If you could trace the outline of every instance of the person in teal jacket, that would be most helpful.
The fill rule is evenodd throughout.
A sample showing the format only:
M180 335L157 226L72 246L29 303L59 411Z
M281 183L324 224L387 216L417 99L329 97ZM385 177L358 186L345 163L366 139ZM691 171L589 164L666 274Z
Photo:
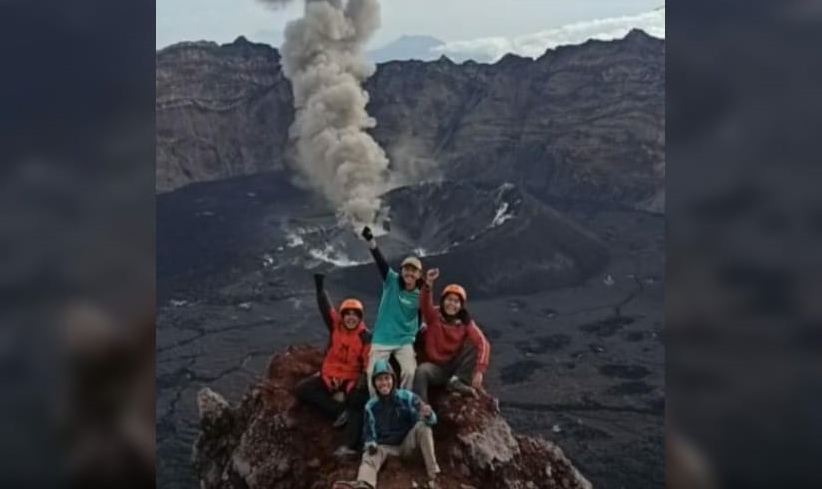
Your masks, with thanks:
M390 268L378 247L370 228L366 226L361 234L367 243L380 272L383 281L382 292L372 336L372 342L367 373L369 374L368 383L371 396L375 393L370 375L377 361L394 356L400 368L400 388L411 391L417 363L414 345L420 326L419 298L422 281L422 263L418 258L411 256L402 261L400 274Z
M372 372L372 377L376 395L369 400L365 407L365 413L363 437L365 444L365 451L358 471L357 480L348 482L342 481L335 483L334 488L376 489L378 473L386 459L390 456L410 457L416 454L418 449L422 454L429 479L423 487L433 489L437 488L437 475L441 472L436 460L432 428L437 422L437 416L430 406L414 393L408 390L396 388L396 377L386 358L377 361Z

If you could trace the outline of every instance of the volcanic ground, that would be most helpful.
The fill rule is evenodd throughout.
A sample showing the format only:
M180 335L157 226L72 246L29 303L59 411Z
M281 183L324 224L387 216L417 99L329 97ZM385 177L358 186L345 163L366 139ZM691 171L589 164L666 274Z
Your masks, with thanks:
M663 486L664 349L662 344L664 255L664 216L636 210L577 203L546 203L510 184L482 187L467 183L436 182L395 189L386 195L391 226L377 240L394 267L405 254L420 253L426 266L441 267L441 283L458 282L469 288L469 308L492 343L491 363L486 378L487 389L499 399L505 416L514 429L556 441L587 478L600 488L641 488ZM326 334L314 301L312 273L326 272L333 301L354 294L366 304L366 322L373 323L380 287L380 278L365 245L349 227L339 224L331 208L312 194L293 186L281 172L187 186L157 198L157 422L158 484L162 487L196 487L190 463L191 447L197 433L196 391L208 384L234 401L263 374L270 355L296 343L324 344Z

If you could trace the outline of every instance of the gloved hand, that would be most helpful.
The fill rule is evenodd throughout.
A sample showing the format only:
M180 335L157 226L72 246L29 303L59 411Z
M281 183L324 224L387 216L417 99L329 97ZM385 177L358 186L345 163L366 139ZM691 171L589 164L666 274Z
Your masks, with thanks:
M368 445L367 450L368 454L373 456L374 455L377 453L377 446L375 445Z
M314 276L315 285L317 289L321 289L323 288L324 280L324 274L320 273L315 273Z
M370 227L366 226L363 230L361 234L361 235L366 241L370 241L374 239L374 237Z

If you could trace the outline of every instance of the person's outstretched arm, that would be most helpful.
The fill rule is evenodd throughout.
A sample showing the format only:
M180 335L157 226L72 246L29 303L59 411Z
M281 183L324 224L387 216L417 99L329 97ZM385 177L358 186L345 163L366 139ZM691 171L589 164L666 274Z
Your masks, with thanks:
M360 334L360 339L363 345L361 356L361 361L363 373L367 373L371 348L372 334L368 329L364 329Z
M387 262L378 247L370 227L366 226L360 235L366 240L370 251L380 272L382 279L385 280L388 274L389 266Z
M334 325L337 321L337 312L333 307L327 293L324 288L324 274L314 274L314 278L316 290L316 297L319 310L327 327L330 331L333 330Z
M439 320L439 314L434 306L433 299L433 288L435 280L439 277L439 269L437 268L427 270L421 291L419 302L422 319L429 328Z

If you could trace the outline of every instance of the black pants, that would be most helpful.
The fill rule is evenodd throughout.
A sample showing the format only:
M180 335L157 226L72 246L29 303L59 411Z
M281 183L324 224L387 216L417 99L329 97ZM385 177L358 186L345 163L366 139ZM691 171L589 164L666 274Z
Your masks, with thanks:
M363 436L364 408L369 398L369 391L367 387L367 378L364 373L358 381L356 385L349 393L346 399L346 408L348 411L348 417L345 429L345 443L349 448L360 451L363 446Z
M303 403L312 405L318 408L323 414L332 419L334 419L342 413L345 409L345 404L335 401L332 397L332 393L319 375L315 374L301 381L296 385L295 390L296 397Z
M317 407L323 414L331 419L335 419L344 411L348 411L347 420L344 432L345 444L350 448L357 450L362 447L362 431L364 412L364 407L369 397L369 392L367 388L365 375L361 376L356 385L347 395L345 403L340 403L333 400L332 395L320 376L315 374L299 382L295 387L295 395L302 402Z
M413 391L422 398L424 402L428 403L428 394L429 386L446 385L453 375L467 385L471 385L473 372L476 364L476 360L477 353L476 348L470 341L466 340L454 356L445 364L435 364L428 362L423 363L417 367L414 378Z

